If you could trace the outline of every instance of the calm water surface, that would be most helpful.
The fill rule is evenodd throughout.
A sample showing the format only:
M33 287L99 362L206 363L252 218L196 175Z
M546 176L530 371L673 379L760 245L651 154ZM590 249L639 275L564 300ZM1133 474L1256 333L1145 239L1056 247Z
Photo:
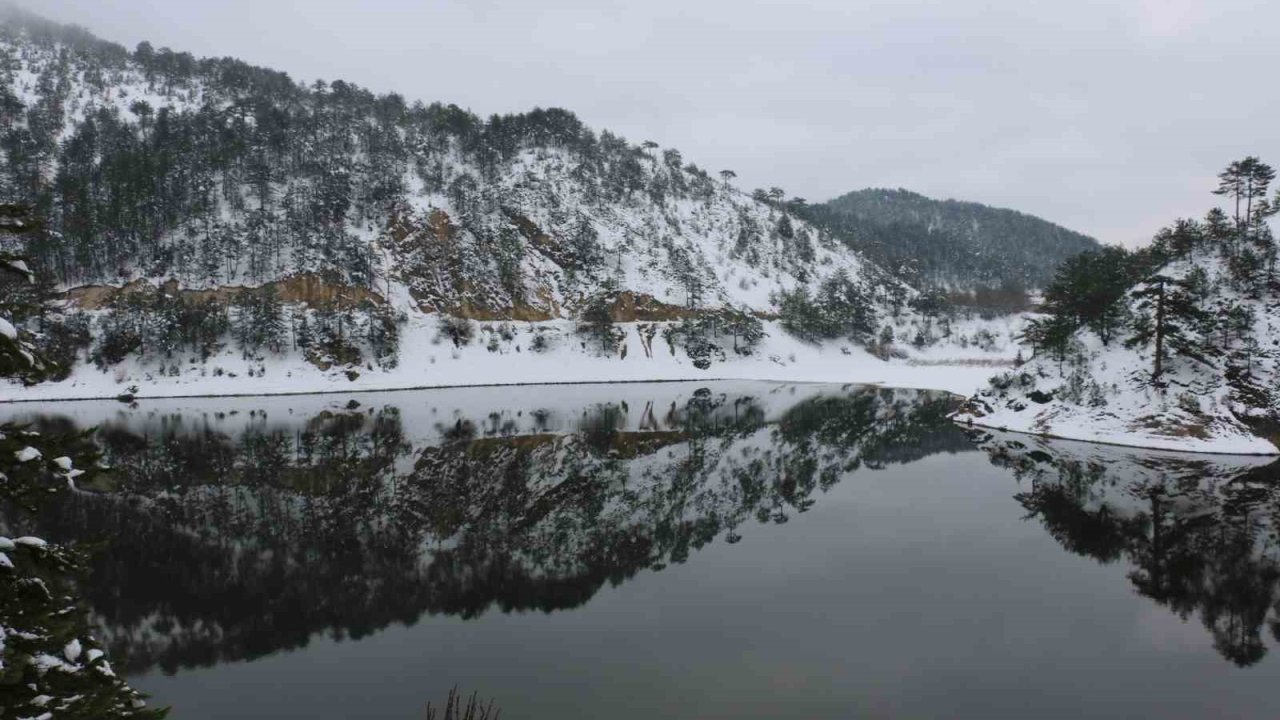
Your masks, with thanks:
M33 516L6 509L0 529L97 545L85 594L118 667L176 718L419 718L454 685L496 699L504 718L1272 718L1280 716L1280 667L1277 663L1280 481L1265 460L1156 453L965 431L945 421L949 400L936 394L849 385L681 384L468 389L342 396L60 404L2 411L52 430L93 427L113 472L47 503Z

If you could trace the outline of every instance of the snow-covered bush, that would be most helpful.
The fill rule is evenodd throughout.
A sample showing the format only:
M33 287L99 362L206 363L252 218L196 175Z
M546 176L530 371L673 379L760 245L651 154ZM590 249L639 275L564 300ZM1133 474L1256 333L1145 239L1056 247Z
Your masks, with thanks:
M440 318L438 329L442 335L453 343L455 347L462 347L470 344L474 338L476 332L474 323L467 318L445 315Z

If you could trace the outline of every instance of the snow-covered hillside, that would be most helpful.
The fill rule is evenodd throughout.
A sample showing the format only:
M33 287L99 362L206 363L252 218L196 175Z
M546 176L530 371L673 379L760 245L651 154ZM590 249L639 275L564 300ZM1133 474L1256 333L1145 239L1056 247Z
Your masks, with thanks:
M0 239L0 246L21 253L65 298L56 309L32 290L32 308L14 322L68 377L32 388L1 387L0 400L86 397L190 395L523 382L710 377L884 382L968 392L986 367L1012 360L1015 318L983 323L939 306L829 234L803 220L779 193L746 193L731 184L732 171L710 173L668 149L589 129L568 111L554 109L482 119L453 105L424 105L336 81L302 86L283 74L230 59L201 59L142 43L132 52L79 31L11 12L0 26L1 202L32 210L34 231Z
M786 212L784 205L761 202L682 158L679 152L591 131L569 112L553 109L483 120L453 106L409 104L395 95L378 97L341 81L304 87L277 73L229 60L205 60L147 47L131 53L109 43L10 25L0 37L0 91L11 102L6 124L47 150L28 154L6 145L5 194L49 213L50 234L29 240L29 251L68 286L96 283L119 285L142 277L191 289L256 284L309 272L408 301L419 309L485 318L547 319L567 316L583 297L609 284L679 306L729 305L776 312L773 294L844 271L885 302L894 294L900 304L910 292L841 244ZM117 205L137 200L147 207L123 209Z
M1120 302L1120 316L1134 320L1107 344L1087 329L1078 329L1058 351L1043 352L1023 366L997 376L955 418L982 426L1058 437L1152 448L1206 452L1253 454L1278 454L1280 394L1275 391L1280 374L1280 302L1264 276L1243 286L1222 252L1192 252L1168 263L1146 281L1135 286ZM1145 326L1153 337L1156 323L1167 324L1161 362L1157 365L1154 337L1145 342L1136 337Z

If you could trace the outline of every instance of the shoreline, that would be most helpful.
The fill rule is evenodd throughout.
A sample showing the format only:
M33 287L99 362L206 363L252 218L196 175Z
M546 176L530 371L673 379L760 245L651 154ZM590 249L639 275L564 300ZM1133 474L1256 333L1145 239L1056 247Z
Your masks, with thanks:
M534 331L521 327L515 338L505 339L483 330L474 341L460 345L442 339L431 317L412 317L402 332L399 362L392 365L319 368L293 348L275 356L249 358L229 347L206 359L183 354L172 358L129 358L105 370L81 361L64 380L28 386L0 384L0 403L115 399L126 394L136 399L275 396L499 386L738 380L874 384L907 389L939 390L969 396L1010 360L1002 350L988 352L951 346L914 350L905 357L886 360L842 343L809 344L795 339L769 322L767 335L750 355L731 355L702 370L676 348L662 345L643 335L637 324L618 324L623 335L614 354L603 356L588 351L564 322L544 325L552 347L538 352L529 348Z
M974 427L1037 438L1085 443L1104 446L1201 455L1251 457L1280 457L1280 448L1273 452L1250 452L1190 449L1183 447L1173 447L1137 444L1083 438L1013 429L1006 426L998 426L980 423L970 419L962 420L951 418L956 424L967 427Z
M608 380L515 381L507 382L440 384L397 387L361 387L345 389L288 390L276 392L232 393L203 393L154 395L134 394L130 402L146 400L291 397L348 394L388 393L465 388L487 388L553 386L585 386L627 384L661 384L740 381L785 384L846 385L889 387L897 389L947 393L961 400L967 396L946 388L909 386L877 381L778 378L774 377L729 377L718 376L702 378L618 379ZM71 397L0 399L0 406L48 402L83 402L116 401L124 404L119 395L95 395L93 396Z
M893 383L883 379L815 378L716 375L709 377L618 378L612 379L558 380L515 380L508 382L477 382L443 383L380 387L328 387L315 389L236 393L193 392L170 394L135 394L129 402L119 400L119 395L91 395L67 397L0 398L0 406L17 406L43 402L58 403L114 401L126 405L139 401L188 399L263 398L389 393L474 388L530 387L545 386L550 387L731 382L738 381L789 384L875 386L898 389L948 393L961 401L968 396L950 387L931 387L924 383ZM1066 435L1015 429L1007 426L982 423L971 419L950 418L952 422L962 427L980 428L1035 438L1085 443L1103 446L1201 455L1255 457L1280 457L1280 448L1272 452L1252 452L1203 449L1146 443L1076 437ZM890 367L923 369L945 367L967 367L961 364L924 366L889 363Z

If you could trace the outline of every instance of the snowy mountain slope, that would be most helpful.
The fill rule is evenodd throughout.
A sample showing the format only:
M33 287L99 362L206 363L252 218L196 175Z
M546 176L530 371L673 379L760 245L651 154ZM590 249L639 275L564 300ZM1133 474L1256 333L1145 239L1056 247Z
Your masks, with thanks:
M1121 301L1121 315L1138 320L1105 345L1097 334L1081 327L1058 352L1043 352L1022 367L996 377L955 416L957 420L994 428L1066 438L1151 448L1242 454L1277 454L1280 395L1275 391L1280 374L1280 301L1265 281L1242 288L1228 261L1217 253L1193 253L1168 262L1148 280L1135 286ZM1158 379L1153 342L1134 343L1137 326L1156 323L1156 312L1174 313L1176 293L1183 293L1194 312L1171 327ZM1163 278L1168 297L1165 310L1157 309L1151 295L1160 289L1155 278ZM1174 328L1180 333L1179 350L1172 349Z
M319 273L339 283L378 289L403 287L419 309L490 318L562 318L583 296L607 286L643 293L674 305L742 305L761 312L776 311L771 294L844 271L883 294L908 292L827 235L685 162L678 151L631 144L605 131L597 135L566 111L553 109L483 120L453 106L409 104L396 95L378 97L341 81L301 87L284 75L229 60L203 60L142 45L136 52L16 16L0 35L0 91L6 99L5 130L28 144L7 144L4 194L33 205L51 218L49 236L29 242L28 252L66 285L176 279L183 288L253 285L303 272Z
M745 194L730 184L731 172L712 175L671 150L591 130L567 111L554 109L482 119L452 105L411 103L396 95L377 96L342 81L301 86L286 75L228 59L201 59L142 43L133 52L78 31L10 11L0 29L0 195L44 218L43 229L11 243L68 302L18 319L23 335L43 341L68 376L32 388L5 387L0 400L116 396L135 386L140 396L339 390L506 382L713 377L879 381L968 391L985 365L1011 361L1015 319L986 324L926 304L920 294L829 234L799 218L787 202ZM966 363L954 373L937 369L952 359Z

